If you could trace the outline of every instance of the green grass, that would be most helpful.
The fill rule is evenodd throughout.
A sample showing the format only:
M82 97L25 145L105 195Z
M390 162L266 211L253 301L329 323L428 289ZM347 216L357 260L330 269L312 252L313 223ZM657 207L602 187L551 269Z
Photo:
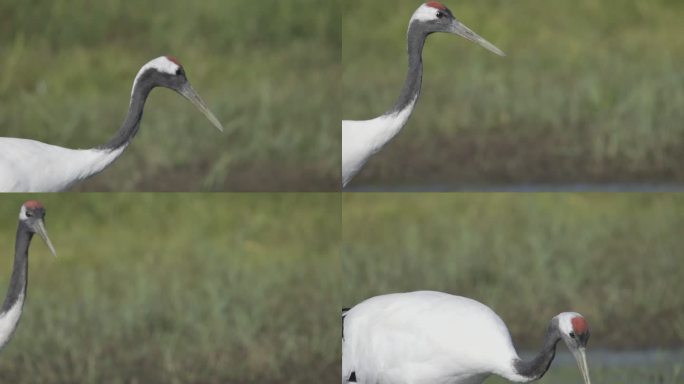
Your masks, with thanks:
M680 63L684 62L684 3L675 0L561 1L445 1L459 20L509 54L503 59L461 38L444 34L430 36L424 52L425 72L421 99L405 130L357 176L356 184L387 186L427 184L454 185L491 185L528 182L684 182L684 123L684 78ZM405 36L408 19L420 2L411 0L385 1L348 0L343 3L342 46L343 118L359 120L374 117L388 109L398 95L406 72Z
M0 356L0 381L15 383L293 383L334 382L339 376L339 221L329 217L339 217L339 196L323 194L90 194L39 196L47 208L46 225L59 256L53 259L39 238L31 245L29 293L19 328ZM28 197L7 195L0 200L1 289L5 289L11 267L11 254L19 205Z
M115 191L158 190L186 191L207 190L319 190L339 189L339 147L340 1L262 0L254 2L233 0L211 0L194 3L179 0L136 3L120 1L97 2L60 0L51 2L10 0L0 3L0 115L0 136L30 138L66 147L79 148L101 145L116 132L126 113L133 78L144 62L167 53L180 58L193 85L228 131L220 134L191 104L167 89L151 93L139 135L121 159L106 171L76 189L81 190Z
M474 298L493 308L507 324L517 345L525 349L536 349L540 346L545 328L552 317L560 312L573 310L587 316L592 332L589 348L682 348L684 344L684 298L679 289L684 271L682 260L684 216L684 196L676 194L357 194L344 194L342 210L343 240L342 261L344 306L351 306L366 298L379 294L428 289L448 292Z

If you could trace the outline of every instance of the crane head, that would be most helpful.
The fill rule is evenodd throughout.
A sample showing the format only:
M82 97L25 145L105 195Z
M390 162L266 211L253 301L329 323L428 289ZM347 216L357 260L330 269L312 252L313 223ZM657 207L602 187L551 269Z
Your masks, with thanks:
M478 44L488 50L500 56L505 56L504 52L478 35L455 18L452 12L445 6L441 3L436 1L431 1L422 5L416 10L411 19L410 24L417 23L425 34L429 34L439 32L454 34L458 35Z
M41 237L48 247L53 256L56 256L56 252L48 236L44 223L45 209L42 203L37 200L29 200L22 205L20 210L19 217L20 223L25 226L32 233L36 233Z
M138 85L145 86L149 90L155 87L159 86L171 89L183 96L199 109L214 126L222 132L223 128L221 124L208 108L206 104L192 87L187 78L184 68L176 58L172 56L161 56L145 64L140 70L135 79L133 87L134 94Z
M562 339L572 353L576 360L583 377L585 384L590 384L590 380L586 358L586 347L590 334L588 324L584 317L578 313L574 312L565 312L556 316L559 331Z

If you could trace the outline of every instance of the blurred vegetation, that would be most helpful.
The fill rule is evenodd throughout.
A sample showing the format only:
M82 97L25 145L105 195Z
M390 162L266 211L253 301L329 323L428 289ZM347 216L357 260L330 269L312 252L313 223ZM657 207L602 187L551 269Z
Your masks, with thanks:
M184 191L207 190L339 190L339 135L340 1L290 0L261 0L257 1L211 0L198 2L157 0L143 2L72 0L41 1L5 0L0 3L0 119L0 136L29 138L71 148L85 148L100 145L113 136L126 114L133 78L143 64L159 55L172 54L184 64L189 80L228 130L219 134L191 104L167 89L152 92L140 130L132 145L115 165L81 186L77 190L167 190Z
M437 290L474 298L490 306L508 325L516 345L535 350L541 346L544 330L553 316L564 311L577 311L587 316L592 332L589 348L684 348L684 297L681 293L681 280L684 270L682 260L684 217L684 194L370 194L344 194L342 210L343 246L342 253L344 306L351 306L369 297L385 293L421 290Z
M503 59L457 36L438 34L430 36L424 51L425 71L421 98L405 130L358 175L355 185L391 186L427 184L454 185L496 185L512 183L603 182L684 183L684 74L681 65L684 60L684 2L676 0L581 0L575 1L481 0L444 2L462 22L509 54ZM343 5L342 86L344 119L361 120L377 116L386 111L397 98L406 73L406 29L410 16L420 2L412 0L380 1L346 0Z
M328 219L339 215L339 196L321 194L85 194L39 195L47 210L46 225L59 256L53 259L40 239L35 238L30 251L29 294L17 332L1 354L0 381L10 383L293 383L333 382L339 378L339 221ZM10 274L17 213L26 196L8 195L0 199L1 290L3 296Z

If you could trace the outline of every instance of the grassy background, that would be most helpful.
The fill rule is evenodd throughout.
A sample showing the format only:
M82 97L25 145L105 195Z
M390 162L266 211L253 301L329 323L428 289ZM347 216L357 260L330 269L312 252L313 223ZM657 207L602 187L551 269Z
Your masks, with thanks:
M184 64L189 80L228 130L221 135L191 104L169 90L156 90L150 96L139 134L125 154L111 168L81 186L78 190L119 191L148 190L194 191L199 190L339 190L339 139L340 1L291 0L281 1L210 0L199 2L153 0L144 2L71 0L42 1L6 0L0 2L0 107L0 136L30 138L70 148L85 148L102 144L116 132L126 113L133 78L143 63L164 53L176 56Z
M677 0L580 0L576 1L493 0L445 1L459 20L509 54L503 59L457 36L437 34L430 37L424 51L425 70L422 96L404 132L368 164L355 181L356 185L392 186L429 184L454 185L497 185L510 183L599 182L684 182L684 89L684 74L680 65L684 60L684 3ZM346 0L342 7L343 118L359 120L374 117L388 109L399 93L406 71L405 34L409 17L420 2L412 0L382 1Z
M549 320L560 312L574 310L586 316L592 329L590 348L684 348L684 296L680 294L684 264L682 260L684 216L684 196L675 194L346 194L343 199L343 296L345 306L351 306L368 297L384 293L429 289L448 292L474 298L492 307L507 324L517 345L537 350Z
M53 259L39 238L31 246L29 293L20 326L0 357L0 381L11 383L293 383L333 382L339 375L339 221L328 219L339 215L339 196L320 194L234 194L230 195L174 194L40 195L47 209L46 225L59 256ZM26 196L10 195L0 198L0 242L2 249L0 284L3 294L10 274L17 213Z

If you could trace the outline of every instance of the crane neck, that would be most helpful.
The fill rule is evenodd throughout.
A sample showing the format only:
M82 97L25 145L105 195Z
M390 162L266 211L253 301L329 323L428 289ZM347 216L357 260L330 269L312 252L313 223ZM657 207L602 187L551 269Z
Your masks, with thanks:
M0 311L0 317L13 308L18 301L23 299L26 294L28 275L28 250L33 234L23 223L20 223L17 230L15 246L15 255L12 272L6 297L4 302Z
M414 21L410 23L407 34L408 68L407 76L399 97L394 105L386 114L397 114L408 109L412 110L420 93L422 81L423 68L422 53L428 33L420 23Z
M149 94L154 87L149 80L149 76L139 77L134 82L128 112L122 125L114 136L106 144L97 148L113 151L126 147L135 136L139 129L144 107Z
M364 128L353 133L357 148L354 149L355 155L350 156L351 160L347 164L347 158L345 154L345 130L343 121L343 185L346 185L361 168L368 158L379 151L401 131L409 119L412 113L420 92L423 68L422 59L422 52L427 34L419 23L411 21L407 35L408 57L408 73L399 97L391 109L375 119L362 122Z
M558 320L554 318L548 328L545 338L543 348L532 360L526 361L519 359L514 360L513 367L516 373L528 381L536 380L542 377L547 371L555 356L556 348L557 343L561 340L560 332L558 326Z

